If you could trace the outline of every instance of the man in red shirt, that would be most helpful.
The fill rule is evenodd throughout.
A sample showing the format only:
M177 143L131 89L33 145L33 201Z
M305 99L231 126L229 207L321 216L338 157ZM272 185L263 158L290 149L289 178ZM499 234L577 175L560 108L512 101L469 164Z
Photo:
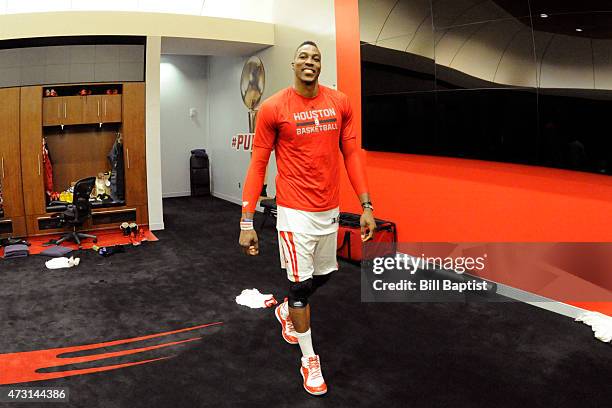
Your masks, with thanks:
M277 201L277 226L281 267L286 270L289 281L289 297L274 311L282 327L282 336L289 344L299 344L302 354L300 371L305 390L315 396L328 392L322 375L319 356L313 350L310 326L310 312L309 297L329 279L331 272L338 270L336 254L339 207L339 191L341 164L339 151L343 156L350 181L364 209L361 218L362 240L367 241L373 236L375 225L367 183L353 126L352 110L347 96L340 92L318 84L321 67L321 54L315 42L307 41L298 46L291 66L295 74L293 87L289 87L268 98L262 105L258 114L251 162L244 185L241 230L239 242L247 255L258 255L258 239L253 226L253 217L271 152L275 150L278 173L276 179Z

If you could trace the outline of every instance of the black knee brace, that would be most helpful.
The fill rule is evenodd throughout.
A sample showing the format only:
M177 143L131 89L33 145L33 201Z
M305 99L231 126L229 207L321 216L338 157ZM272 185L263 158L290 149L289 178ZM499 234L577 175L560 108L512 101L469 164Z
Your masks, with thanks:
M288 303L290 307L295 308L303 308L307 306L309 296L313 293L314 289L313 283L313 279L308 279L301 282L290 282L289 289Z
M308 279L301 282L290 282L288 301L289 305L293 308L304 308L308 303L308 298L319 288L330 280L332 273L329 273L324 275L314 275L312 279Z

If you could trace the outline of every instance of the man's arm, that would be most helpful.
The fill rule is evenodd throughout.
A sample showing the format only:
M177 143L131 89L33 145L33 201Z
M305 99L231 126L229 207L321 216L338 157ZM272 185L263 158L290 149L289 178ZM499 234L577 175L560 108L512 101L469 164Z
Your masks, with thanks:
M263 186L266 170L271 152L271 149L260 147L254 147L252 157L244 184L243 191L243 210L240 224L241 230L239 243L245 253L249 255L258 255L258 238L253 226L253 219L258 199Z
M266 170L272 149L254 146L250 163L244 183L242 199L243 199L242 208L243 206L243 218L248 218L252 219L263 186Z
M351 184L359 199L362 206L366 206L360 219L362 240L366 241L372 238L376 227L376 224L373 216L372 209L367 207L367 203L371 204L371 199L368 191L367 180L365 173L365 169L361 160L361 153L354 137L343 141L341 149L344 157L345 165Z
M361 159L361 150L357 144L356 139L356 133L353 127L353 115L351 106L348 99L345 95L342 99L342 125L340 138L341 142L341 150L344 157L345 166L351 183L359 199L363 209L362 215L360 219L362 241L366 241L372 238L376 227L375 219L372 213L371 199L368 190L367 180L365 172L365 168Z
M239 243L245 253L249 255L258 255L258 240L257 235L253 227L253 219L258 200L263 186L266 170L270 156L275 144L276 134L274 108L264 103L261 108L258 114L252 154L248 171L244 182L242 200L242 215L240 223L241 232L240 234Z

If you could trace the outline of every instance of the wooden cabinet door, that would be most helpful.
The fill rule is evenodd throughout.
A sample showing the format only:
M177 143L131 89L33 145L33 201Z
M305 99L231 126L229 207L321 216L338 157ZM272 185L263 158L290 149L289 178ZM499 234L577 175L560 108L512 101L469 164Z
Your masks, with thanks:
M22 217L15 217L0 219L0 238L17 237L26 237L27 235L26 224L25 217L21 216Z
M103 122L107 123L114 122L122 122L122 95L101 95L101 108L102 112Z
M89 95L91 96L82 97L83 109L83 123L103 123L102 113L101 95Z
M27 234L26 222L25 217L15 217L13 218L12 219L12 230L13 228L12 236L15 237L25 237L29 234Z
M123 87L123 127L122 131L123 135L125 170L126 205L130 206L147 205L146 154L145 119L145 87L144 83L126 83Z
M42 88L41 86L21 87L20 120L20 138L23 196L25 212L27 215L32 214L43 214L46 212L42 162Z
M60 125L63 123L64 107L64 103L63 98L59 97L47 97L43 99L43 126L49 126Z
M64 125L77 124L83 123L83 109L85 104L83 99L87 97L77 96L65 96L67 97L62 97L64 106L63 107L64 111L63 122Z
M5 218L20 216L24 215L23 199L21 175L20 144L20 122L19 118L20 92L20 88L8 88L4 89L0 89L0 127L0 182L2 185L3 207Z

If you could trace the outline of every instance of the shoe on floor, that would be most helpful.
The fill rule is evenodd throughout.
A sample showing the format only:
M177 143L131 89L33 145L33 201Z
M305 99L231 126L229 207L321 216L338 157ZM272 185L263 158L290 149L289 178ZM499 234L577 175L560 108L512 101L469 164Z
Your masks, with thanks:
M301 364L300 372L303 378L303 385L305 390L312 395L321 395L327 393L327 387L322 374L320 363L320 359L318 355L303 357L301 359Z
M290 344L298 344L298 341L294 327L289 315L288 308L288 302L285 298L284 302L277 306L275 310L275 315L277 319L281 325L282 329L281 331L283 339Z

